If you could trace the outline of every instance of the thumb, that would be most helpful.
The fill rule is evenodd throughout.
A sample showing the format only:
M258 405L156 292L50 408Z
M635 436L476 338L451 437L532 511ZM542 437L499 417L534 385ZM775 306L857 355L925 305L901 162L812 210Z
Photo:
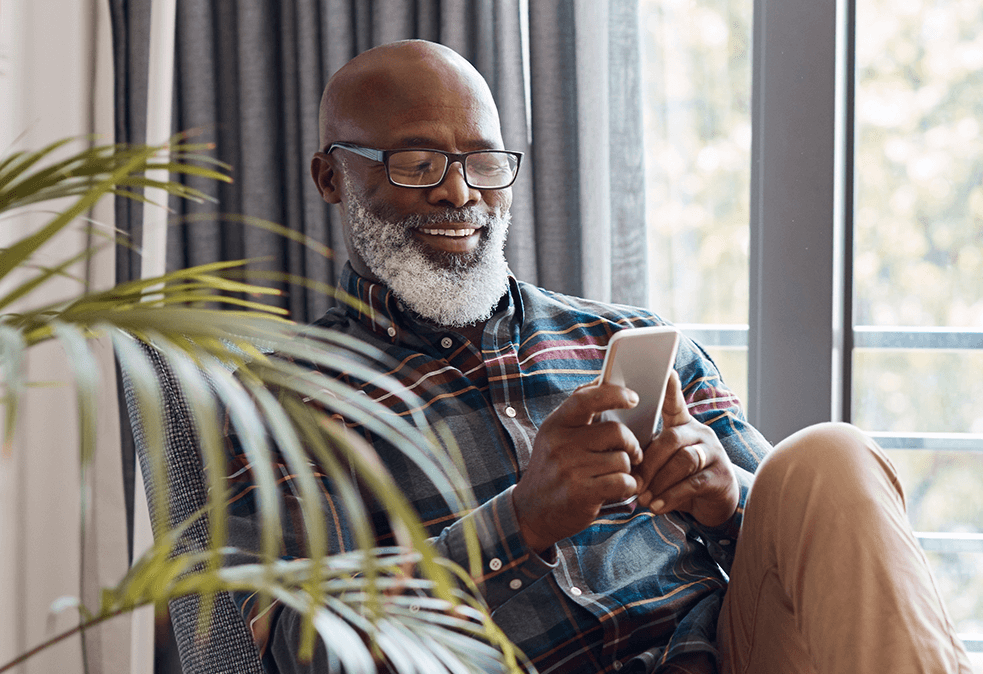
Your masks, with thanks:
M678 373L673 369L668 382L662 412L664 428L672 427L686 424L691 419L681 387L681 384Z

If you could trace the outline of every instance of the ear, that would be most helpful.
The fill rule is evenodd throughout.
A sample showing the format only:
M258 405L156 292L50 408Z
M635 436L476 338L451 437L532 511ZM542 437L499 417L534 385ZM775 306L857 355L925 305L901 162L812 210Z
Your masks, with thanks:
M340 182L340 175L334 171L332 158L324 153L318 152L313 155L311 166L311 175L323 200L328 204L339 203L341 199Z

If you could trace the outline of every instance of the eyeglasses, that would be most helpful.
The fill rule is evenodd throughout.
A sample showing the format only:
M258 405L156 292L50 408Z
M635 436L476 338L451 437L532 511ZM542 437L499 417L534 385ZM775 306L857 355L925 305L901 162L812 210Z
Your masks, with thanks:
M326 153L330 153L338 147L385 165L389 182L395 186L413 188L430 188L441 184L445 179L449 166L455 162L461 163L466 184L473 189L503 189L512 185L515 180L523 153L498 150L480 150L456 154L434 149L406 149L382 150L362 147L343 142L329 144Z

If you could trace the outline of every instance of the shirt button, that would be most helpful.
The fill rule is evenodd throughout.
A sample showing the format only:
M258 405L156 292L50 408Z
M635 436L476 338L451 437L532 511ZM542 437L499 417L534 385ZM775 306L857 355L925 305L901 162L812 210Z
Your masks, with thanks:
M505 413L508 417L512 418L516 417L517 413L515 409L511 406L507 406L505 409Z
M720 539L719 544L723 546L727 546L731 544L731 540L727 539Z
M449 337L446 336L441 339L440 345L445 349L450 349L453 345L453 340Z
M387 334L391 337L395 337L396 333L396 329L394 327L390 326L387 330Z
M615 671L619 671L622 669L623 665L620 660L615 660L612 664L612 666Z
M489 566L492 571L496 571L500 570L502 566L502 561L498 558L494 558L489 561Z
M578 587L575 586L570 588L570 593L575 596L581 596L582 594L582 590Z
M522 581L517 578L510 581L509 586L512 590L519 590L522 586Z

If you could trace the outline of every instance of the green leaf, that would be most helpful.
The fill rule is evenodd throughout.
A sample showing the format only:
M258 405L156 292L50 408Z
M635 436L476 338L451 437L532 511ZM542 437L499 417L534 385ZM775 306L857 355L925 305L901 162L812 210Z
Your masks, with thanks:
M65 138L56 141L33 153L18 153L0 165L0 211L5 210L5 204L3 198L5 187L39 161L61 147L77 139L75 138Z
M24 369L26 344L20 332L5 325L0 316L0 387L5 412L4 431L1 456L10 457L20 399L25 386L24 378Z
M68 365L72 370L74 380L77 391L77 404L79 419L80 455L80 465L84 467L89 465L93 459L96 443L96 404L99 398L100 379L96 359L90 348L85 334L74 326L54 321L51 325L52 331L61 344L68 358Z
M73 205L57 216L38 231L21 239L5 250L0 258L0 280L4 277L45 243L62 230L77 217L89 209L122 178L140 166L155 150L151 148L131 160L108 176L79 198Z
M320 506L321 498L316 480L309 469L310 463L303 450L294 425L288 416L287 411L274 397L266 387L246 382L246 386L260 408L277 447L285 459L291 474L295 476L293 484L297 486L301 500L308 550L311 558L318 559L328 554L325 534L327 527L324 513ZM306 622L302 631L300 654L302 658L308 657L314 646L313 626ZM320 604L320 578L315 574L309 579L308 590L313 604Z
M230 373L220 368L213 368L209 370L213 376L212 383L220 400L228 412L229 419L248 461L257 486L261 532L261 553L265 561L271 562L276 559L283 544L281 528L280 498L277 486L277 479L272 470L271 449L268 435L260 420L259 411L242 386Z
M152 485L147 485L147 492L153 500L154 532L166 531L170 524L169 505L167 497L168 484L164 453L165 441L165 420L163 416L164 405L157 374L146 356L133 338L119 329L110 333L121 369L129 379L139 412L144 442L147 447L157 450L148 452Z
M0 298L0 310L6 307L35 290L53 277L65 275L68 268L75 264L96 254L99 250L95 248L87 248L53 268L41 267L41 273L21 284ZM2 264L2 253L0 253L0 264Z
M461 568L437 557L416 514L368 442L350 433L336 415L359 423L406 453L435 483L455 512L463 514L476 506L463 472L464 464L446 427L428 427L420 400L394 379L380 374L390 361L384 353L352 337L290 323L283 310L251 299L281 292L252 282L262 278L303 285L334 294L369 315L372 309L318 281L247 269L247 260L209 264L137 281L0 316L0 381L7 420L4 450L8 452L18 403L24 389L23 356L29 345L56 338L68 354L77 388L83 466L95 447L95 405L99 385L91 338L109 334L121 367L131 382L150 456L155 542L115 587L104 592L101 608L88 625L121 611L191 593L202 597L204 622L215 591L249 591L291 607L305 616L300 653L313 653L315 630L328 646L328 659L348 671L375 672L374 658L385 658L407 671L468 671L491 668L515 652L490 618L471 577ZM55 213L44 226L0 250L0 278L29 267L35 272L0 298L0 309L30 301L36 290L91 253L86 250L51 267L30 262L38 250L104 196L113 194L146 202L139 190L150 186L189 200L207 196L185 185L145 174L157 170L228 181L227 166L199 153L211 147L174 138L168 146L96 146L38 168L65 140L33 153L15 153L0 161L0 211L63 197L74 198L69 207ZM138 339L153 344L170 367L192 415L205 467L209 496L207 506L184 522L170 522L163 391ZM263 564L225 567L228 520L223 411L238 435L257 486ZM308 559L282 561L281 496L271 460L275 450L286 464L300 499ZM292 362L291 357L327 372L345 372L407 402L409 412L401 417L335 379ZM361 489L363 485L387 511L400 548L375 549L374 531ZM336 529L322 507L324 485L311 467L321 470L333 487L332 502L359 549L343 553L343 540L327 538ZM207 515L211 541L208 550L186 553L179 543L188 526ZM282 235L328 257L332 252L318 242L271 222L222 215ZM473 574L480 563L476 533L465 527Z

